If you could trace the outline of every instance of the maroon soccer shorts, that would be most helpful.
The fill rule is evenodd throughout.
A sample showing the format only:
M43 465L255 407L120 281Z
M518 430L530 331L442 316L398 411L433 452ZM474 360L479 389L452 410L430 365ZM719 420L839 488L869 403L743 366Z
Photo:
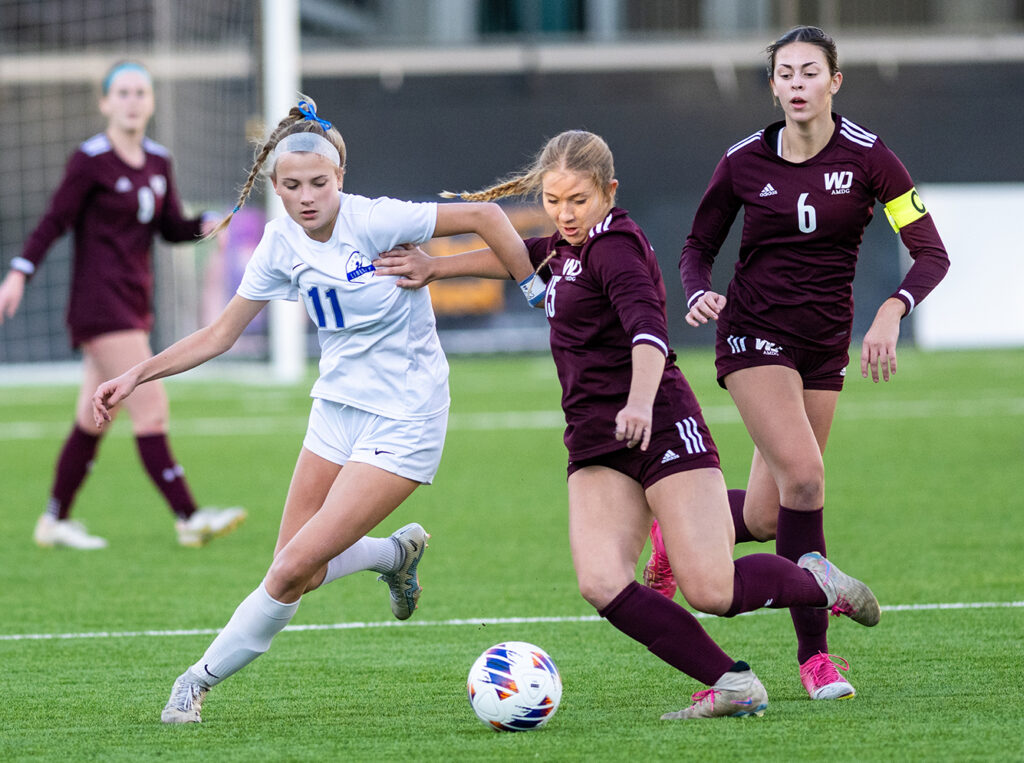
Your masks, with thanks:
M616 470L635 480L646 489L665 477L676 473L703 468L720 468L718 452L702 416L699 412L683 420L660 427L652 435L648 450L642 452L639 447L623 448L581 460L569 462L567 472L568 476L582 468L590 466L602 466Z
M804 389L841 391L849 361L848 348L820 351L782 346L753 334L743 335L726 335L716 333L716 359L717 379L720 386L725 388L725 376L742 369L770 365L778 365L791 368L800 374Z

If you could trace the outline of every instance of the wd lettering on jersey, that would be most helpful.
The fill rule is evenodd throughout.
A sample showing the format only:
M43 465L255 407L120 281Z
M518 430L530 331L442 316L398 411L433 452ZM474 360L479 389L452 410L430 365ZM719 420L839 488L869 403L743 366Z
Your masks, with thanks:
M771 183L767 183L761 191L759 196L763 198L779 194L778 193Z
M824 174L825 189L831 191L832 195L846 194L850 193L853 180L853 175L852 171L842 171L840 172L832 172Z
M767 340L759 338L755 338L755 345L757 350L762 352L763 355L768 356L776 356L780 354L781 347Z
M349 282L364 283L359 279L363 276L376 270L375 267L365 255L357 250L350 254L346 263L346 277Z
M563 277L568 281L574 281L578 275L582 272L582 265L579 259L569 259L564 263L562 273Z

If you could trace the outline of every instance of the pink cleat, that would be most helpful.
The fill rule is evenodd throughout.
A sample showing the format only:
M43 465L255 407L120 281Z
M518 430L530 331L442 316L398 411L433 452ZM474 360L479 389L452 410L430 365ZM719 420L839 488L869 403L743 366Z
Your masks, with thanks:
M673 598L677 587L667 555L659 524L655 519L651 528L650 535L652 546L652 552L643 572L643 579L644 585L651 588L669 599Z
M820 653L804 662L800 667L801 681L812 700L839 700L852 699L855 695L855 691L851 684L839 674L837 667L845 672L849 670L849 663L843 658L824 653ZM835 663L834 660L839 660L842 664Z

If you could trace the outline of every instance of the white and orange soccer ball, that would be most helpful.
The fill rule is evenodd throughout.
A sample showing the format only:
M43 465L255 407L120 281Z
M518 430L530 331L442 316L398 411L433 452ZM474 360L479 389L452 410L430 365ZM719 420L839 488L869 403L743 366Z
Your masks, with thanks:
M560 674L550 656L542 649L530 643L518 641L507 641L485 650L474 663L469 673L467 687L469 701L477 717L485 724L497 730L510 731L525 731L539 728L548 722L559 706L562 690Z

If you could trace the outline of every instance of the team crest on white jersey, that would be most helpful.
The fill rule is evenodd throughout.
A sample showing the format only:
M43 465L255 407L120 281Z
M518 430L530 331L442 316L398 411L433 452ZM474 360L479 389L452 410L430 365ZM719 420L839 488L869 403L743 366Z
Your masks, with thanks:
M348 257L345 269L347 281L357 283L364 283L363 276L375 271L375 267L369 259L359 251L355 249Z
M580 260L576 259L567 259L563 265L562 272L563 277L568 281L574 281L578 275L582 274L582 264Z
M761 191L759 195L761 198L777 195L778 192L769 181L764 187Z
M850 194L853 179L853 175L852 171L840 171L824 173L824 179L825 189L831 192L832 195Z
M131 181L125 176L120 176L116 182L114 187L116 192L121 193L126 193L131 191L133 187Z
M161 197L165 196L167 185L166 178L162 175L153 175L149 181L149 185L156 196Z

